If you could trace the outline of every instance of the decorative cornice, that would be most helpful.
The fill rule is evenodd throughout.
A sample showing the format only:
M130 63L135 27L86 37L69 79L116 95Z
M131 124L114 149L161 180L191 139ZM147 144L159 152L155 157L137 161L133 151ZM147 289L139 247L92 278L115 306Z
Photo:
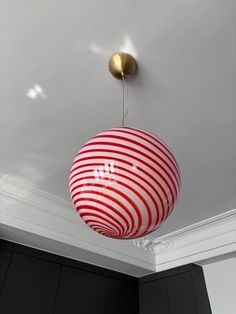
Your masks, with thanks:
M9 176L5 175L0 178L0 225L17 230L27 232L34 235L33 239L37 236L61 243L61 246L57 246L59 251L53 251L55 253L63 255L63 249L66 253L67 257L76 258L75 253L76 249L82 249L138 266L158 271L178 266L189 263L202 261L212 257L216 257L236 250L236 209L234 209L179 230L154 239L147 237L130 241L124 241L114 240L100 236L89 228L78 216L70 202L65 201L45 192L41 191L34 187L20 182ZM74 247L68 256L66 246ZM42 246L41 249L48 250Z
M140 248L146 251L150 251L155 253L164 252L168 251L175 248L177 244L177 243L176 239L157 240L153 240L149 238L140 238L133 240L135 245Z
M40 190L33 186L21 182L7 175L3 175L0 180L0 224L15 228L48 239L61 242L63 246L68 245L85 250L148 269L155 270L155 255L151 252L141 252L138 248L134 246L132 241L113 240L102 236L91 230L80 218L74 209L72 203L66 201ZM72 251L72 255L67 257L75 258ZM59 252L54 252L58 254L63 254Z
M0 175L1 179L0 180L0 193L18 201L34 207L40 208L40 209L52 214L60 216L67 220L75 222L86 228L86 226L81 219L79 220L73 208L72 203L57 197L53 195L46 192L42 191L37 188L32 186L25 183L19 182L19 180L15 179L8 175Z
M142 238L133 241L135 245L144 250L153 252L156 256L156 264L157 270L161 270L181 265L192 262L199 262L214 257L232 252L236 250L236 208L216 216L212 217L176 231L154 239L148 238Z
M197 242L208 239L209 237L216 236L230 232L236 229L236 209L232 209L223 213L204 220L171 233L158 237L154 239L146 237L133 240L135 245L145 250L149 250L157 253L161 252L165 252L174 248L179 244L184 245L183 240L187 241L194 236L194 240ZM193 244L192 240L190 244Z

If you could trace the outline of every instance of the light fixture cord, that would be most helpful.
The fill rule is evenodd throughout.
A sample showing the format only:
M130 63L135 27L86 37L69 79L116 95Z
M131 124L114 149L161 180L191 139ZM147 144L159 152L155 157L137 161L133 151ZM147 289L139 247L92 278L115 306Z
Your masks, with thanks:
M122 126L125 126L125 118L127 117L129 110L129 106L127 106L127 109L125 113L125 86L126 84L127 92L126 97L128 100L128 85L126 83L124 76L122 76L123 87L122 100Z

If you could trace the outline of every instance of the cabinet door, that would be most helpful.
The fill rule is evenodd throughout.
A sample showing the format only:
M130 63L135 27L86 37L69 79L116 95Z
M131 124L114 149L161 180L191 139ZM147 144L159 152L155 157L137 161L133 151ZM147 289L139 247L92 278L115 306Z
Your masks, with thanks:
M131 283L124 281L107 277L103 277L102 281L101 302L101 314L138 314L138 287Z
M4 281L6 274L10 259L11 255L11 252L3 249L0 249L0 293L4 282Z
M168 300L167 289L166 285L165 280L161 279L157 280L146 283L140 285L139 290L140 313L141 314L158 314L156 313L165 314L169 314L168 307Z
M62 266L59 286L56 303L55 314L99 314L99 301L101 284L99 276L95 274L85 271L69 267Z
M24 255L14 253L10 263L0 299L0 314L14 314L18 313L31 314L52 314L55 301L57 284L59 277L59 265L39 259Z
M194 283L196 294L197 301L198 305L198 309L200 314L210 314L212 313L208 296L207 289L205 281L204 274L202 270L197 270L199 271L194 270L192 273Z
M195 295L194 287L191 272L187 272L181 274L175 275L168 278L167 277L168 294L169 306L170 310L170 314L198 314L197 303Z

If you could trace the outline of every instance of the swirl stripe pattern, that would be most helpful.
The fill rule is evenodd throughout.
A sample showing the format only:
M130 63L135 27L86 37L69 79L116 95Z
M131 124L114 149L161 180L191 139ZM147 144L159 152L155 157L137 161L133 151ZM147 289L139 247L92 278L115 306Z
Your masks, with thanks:
M150 133L136 128L128 127L117 127L102 132L94 136L82 146L75 158L71 167L69 182L71 197L77 211L85 222L95 231L105 236L120 239L132 239L146 235L155 230L163 224L172 212L180 193L181 180L180 175L180 169L174 156L168 147L161 139Z

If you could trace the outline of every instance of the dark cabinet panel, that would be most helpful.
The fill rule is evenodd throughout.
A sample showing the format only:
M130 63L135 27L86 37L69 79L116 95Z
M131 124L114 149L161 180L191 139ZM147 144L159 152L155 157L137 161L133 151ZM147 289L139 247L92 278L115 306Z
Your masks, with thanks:
M138 305L138 286L122 280L118 280L113 278L103 277L102 281L101 298L100 302L101 302L100 306L101 310L100 313L103 314L139 314Z
M169 314L168 307L168 300L167 289L166 284L164 279L159 279L161 280L157 280L146 283L140 285L139 290L140 314L159 314L157 313L164 314Z
M200 266L191 264L160 272L153 273L138 279L133 277L72 260L19 245L0 240L0 314L102 314L211 314L210 306L203 272Z
M196 297L198 305L198 309L200 314L209 314L211 313L211 309L208 296L205 280L203 271L201 270L197 271L194 271L192 272L194 285L196 294Z
M170 314L201 314L198 311L197 305L191 272L185 272L187 273L183 273L169 277L167 280L168 294Z
M4 281L7 270L11 256L11 252L7 250L1 249L0 250L0 293L4 282Z
M8 270L7 275L0 299L0 314L14 314L18 313L31 314L52 314L56 295L57 284L59 277L59 265L54 263L28 256L14 253L11 260Z
M65 266L62 266L59 286L56 303L55 314L99 314L99 301L101 285L101 276L81 270Z

